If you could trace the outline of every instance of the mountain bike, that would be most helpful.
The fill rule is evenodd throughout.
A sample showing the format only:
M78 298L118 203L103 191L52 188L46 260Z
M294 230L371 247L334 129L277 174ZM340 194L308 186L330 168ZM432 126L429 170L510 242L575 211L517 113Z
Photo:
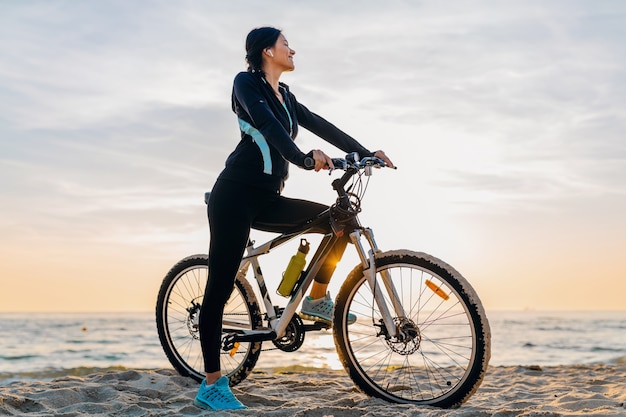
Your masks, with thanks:
M366 394L396 403L409 403L448 407L458 407L477 390L484 377L490 356L490 326L479 297L465 278L450 265L426 253L403 250L381 251L376 243L372 229L361 226L357 215L362 211L361 202L374 168L385 167L384 161L374 157L359 158L355 153L333 160L334 168L344 172L331 183L337 194L336 202L322 213L293 229L259 245L250 239L236 277L234 289L226 305L223 317L221 368L233 386L243 381L255 367L265 341L286 352L296 352L303 344L306 332L331 329L339 359L356 386ZM163 280L157 299L156 318L160 341L169 360L180 374L200 381L205 377L198 330L198 319L208 274L207 254L185 257L171 268ZM320 267L341 236L348 236L360 259L342 284L336 298L332 322L304 322L296 311ZM283 309L273 303L260 266L260 259L278 246L310 233L322 233L323 237L308 266L300 275ZM258 301L250 281L256 284L262 303ZM348 314L356 316L356 322L348 324Z

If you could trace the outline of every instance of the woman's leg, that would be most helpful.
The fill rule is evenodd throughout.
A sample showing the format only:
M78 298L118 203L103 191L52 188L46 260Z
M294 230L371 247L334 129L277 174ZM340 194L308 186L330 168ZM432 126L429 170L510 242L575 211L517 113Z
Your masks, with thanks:
M325 297L327 293L327 287L334 272L344 253L348 242L348 237L344 236L335 244L323 265L321 266L320 270L316 276L312 287L309 294L314 299L319 299Z
M207 383L211 383L221 375L220 366L220 355L222 331L222 319L224 307L233 289L235 277L244 251L249 238L250 226L259 206L263 206L263 192L232 182L218 180L212 191L208 207L210 233L211 237L209 251L209 276L205 292L199 319L199 327L200 339L204 360L205 371L207 375Z
M302 223L318 215L329 207L319 203L298 199L293 199L281 196L277 196L268 207L259 213L254 222L253 227L258 227L268 231L283 232L293 229L294 226ZM310 293L311 298L318 299L325 297L327 292L327 287L339 261L340 261L349 240L347 237L342 237L333 248L331 252L315 278Z

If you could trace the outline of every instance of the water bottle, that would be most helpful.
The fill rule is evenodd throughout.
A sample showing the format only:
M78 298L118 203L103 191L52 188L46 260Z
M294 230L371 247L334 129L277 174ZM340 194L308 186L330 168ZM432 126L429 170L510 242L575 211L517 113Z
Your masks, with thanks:
M305 239L301 239L300 245L296 254L292 256L288 265L283 274L282 280L277 290L278 294L285 297L289 297L304 268L306 261L305 257L309 251L309 242Z

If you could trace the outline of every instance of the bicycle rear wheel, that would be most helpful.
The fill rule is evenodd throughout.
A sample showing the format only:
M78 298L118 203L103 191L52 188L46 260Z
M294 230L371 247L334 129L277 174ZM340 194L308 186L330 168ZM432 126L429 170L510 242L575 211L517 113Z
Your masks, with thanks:
M185 258L172 267L162 282L158 296L156 308L156 319L159 338L166 355L173 367L183 376L189 376L198 381L205 377L204 364L200 343L198 320L208 275L208 255L195 255ZM234 289L225 307L223 319L224 328L235 326L239 329L255 329L261 326L262 320L254 292L241 272L236 278ZM235 351L227 352L221 351L220 360L222 373L229 378L232 387L245 379L255 366L261 351L261 342L242 342Z
M486 315L478 297L467 281L452 267L429 255L408 251L393 251L376 254L377 282L392 313L396 327L402 329L406 336L403 340L390 337L361 266L354 268L342 286L337 298L333 327L335 343L343 365L357 386L367 394L392 402L421 404L442 407L456 407L468 399L478 388L484 377L490 356L490 330ZM405 317L395 317L389 296L383 284L381 273L385 273L393 283L405 313ZM358 321L348 327L346 319L349 312L356 315Z

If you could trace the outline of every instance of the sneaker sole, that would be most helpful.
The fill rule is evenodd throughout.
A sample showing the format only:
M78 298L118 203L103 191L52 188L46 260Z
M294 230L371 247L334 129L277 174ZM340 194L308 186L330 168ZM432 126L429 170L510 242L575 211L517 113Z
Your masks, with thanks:
M231 408L218 409L211 406L207 404L201 402L196 399L194 399L194 405L195 405L200 408L205 410L218 411L242 410L247 408L245 405L241 407Z
M214 410L213 408L208 405L201 402L196 399L194 399L194 405L202 409L207 410Z
M300 311L299 315L302 319L310 321L321 322L332 326L332 321L330 320L325 319L321 317L309 315L301 312Z

